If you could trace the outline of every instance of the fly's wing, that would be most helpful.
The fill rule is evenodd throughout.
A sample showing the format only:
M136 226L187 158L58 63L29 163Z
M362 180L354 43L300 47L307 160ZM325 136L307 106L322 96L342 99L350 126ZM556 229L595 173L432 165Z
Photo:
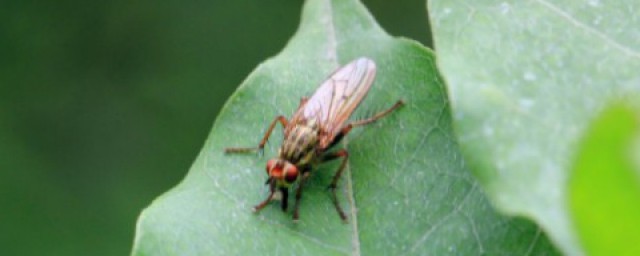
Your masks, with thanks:
M324 133L320 138L320 147L325 148L329 145L367 93L375 78L376 68L375 64L372 60L365 58L359 58L342 67L337 70L325 81L320 86L317 90L297 112L291 120L304 120L316 123Z

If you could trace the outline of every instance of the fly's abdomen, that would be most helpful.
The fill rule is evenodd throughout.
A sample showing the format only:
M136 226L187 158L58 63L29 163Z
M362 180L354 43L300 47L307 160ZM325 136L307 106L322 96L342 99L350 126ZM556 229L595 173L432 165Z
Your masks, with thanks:
M317 126L296 125L285 137L280 150L280 157L286 159L296 166L303 166L308 164L315 160L316 152L316 148L318 141L318 131Z

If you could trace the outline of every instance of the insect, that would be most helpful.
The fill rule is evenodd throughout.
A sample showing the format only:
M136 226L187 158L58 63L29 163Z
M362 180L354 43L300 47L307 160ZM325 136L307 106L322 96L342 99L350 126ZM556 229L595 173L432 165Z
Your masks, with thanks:
M288 206L288 193L293 184L297 183L293 216L294 221L299 220L299 205L305 183L310 177L312 169L319 164L341 158L342 161L329 186L335 207L341 219L346 222L347 217L341 208L336 193L337 184L345 168L349 154L344 148L333 151L328 151L336 145L355 127L367 125L385 116L404 104L402 100L398 100L393 106L368 118L356 121L348 121L351 115L367 94L374 80L376 72L376 65L372 60L362 57L338 69L324 81L310 98L303 97L298 108L289 121L283 116L277 116L271 123L263 138L257 147L245 148L226 148L225 153L240 153L256 151L262 151L273 130L278 122L284 127L284 138L277 157L270 160L266 163L267 180L265 184L269 186L270 191L266 199L253 208L254 212L260 211L272 200L276 191L280 191L282 196L281 207L284 212Z

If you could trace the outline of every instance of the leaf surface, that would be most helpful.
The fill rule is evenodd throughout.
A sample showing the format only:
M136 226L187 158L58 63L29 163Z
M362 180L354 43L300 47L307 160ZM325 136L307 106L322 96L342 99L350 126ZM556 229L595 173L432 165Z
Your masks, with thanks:
M187 176L179 185L160 197L141 213L138 223L133 255L352 255L533 254L553 253L551 246L535 225L523 220L502 217L495 213L466 167L453 136L449 107L444 85L435 68L433 53L416 42L390 37L380 28L362 5L355 0L310 0L305 5L299 30L280 54L258 66L226 104L216 121L210 135ZM339 185L339 198L350 220L346 225L340 221L326 189L337 167L337 163L325 164L316 169L305 188L300 208L300 223L292 223L291 212L283 213L277 203L270 204L258 214L251 214L251 208L267 196L265 165L267 159L276 155L283 135L277 127L262 157L251 155L223 155L223 148L257 145L269 123L278 115L289 115L295 111L301 97L311 95L319 84L336 68L360 56L370 57L378 64L377 77L367 97L356 112L354 117L365 117L390 106L399 99L403 99L407 105L378 122L352 131L341 144L350 151L348 167Z
M640 91L640 35L637 31L640 23L636 13L640 8L640 1L550 1L546 0L508 1L485 0L481 1L435 1L428 1L438 59L438 66L448 85L456 130L462 150L472 170L489 196L501 211L514 215L530 217L538 222L565 253L573 255L582 253L574 232L571 228L566 200L568 174L578 140L586 126L607 101L633 91Z

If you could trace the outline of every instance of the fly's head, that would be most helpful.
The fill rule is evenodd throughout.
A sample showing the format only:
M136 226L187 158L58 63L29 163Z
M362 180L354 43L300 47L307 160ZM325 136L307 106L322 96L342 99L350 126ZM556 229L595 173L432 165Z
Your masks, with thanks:
M266 183L275 183L276 187L281 187L287 188L293 184L298 178L299 172L296 166L292 164L288 161L278 158L274 158L267 162L266 171L269 177Z

